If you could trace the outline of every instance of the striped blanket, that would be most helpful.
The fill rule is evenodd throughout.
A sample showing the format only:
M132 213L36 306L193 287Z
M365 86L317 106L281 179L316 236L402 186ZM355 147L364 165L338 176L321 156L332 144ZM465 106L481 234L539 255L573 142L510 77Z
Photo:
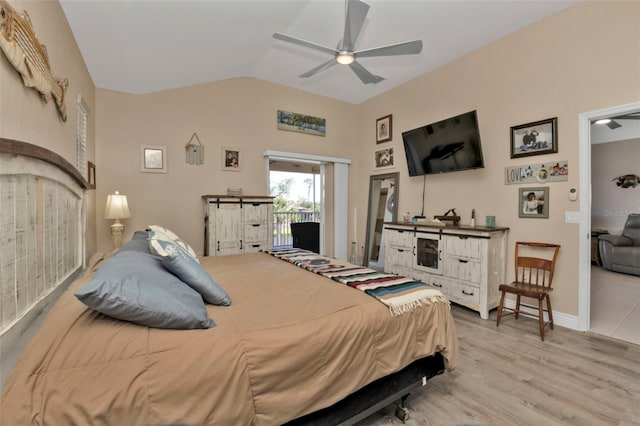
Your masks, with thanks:
M264 251L266 253L310 271L360 290L373 297L390 308L391 314L395 316L412 311L422 305L430 304L434 301L449 301L439 290L419 281L397 275L378 271L317 254L307 250L294 248L292 249L274 249Z

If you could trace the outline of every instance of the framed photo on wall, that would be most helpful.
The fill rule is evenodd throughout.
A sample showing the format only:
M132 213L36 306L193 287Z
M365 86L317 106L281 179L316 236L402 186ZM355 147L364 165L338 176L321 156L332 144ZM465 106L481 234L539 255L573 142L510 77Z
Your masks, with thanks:
M242 165L240 151L238 148L232 147L222 147L222 169L228 171L241 171L241 167Z
M166 146L141 145L141 172L150 173L167 173L167 163Z
M93 162L89 161L87 163L87 180L90 186L91 185L94 189L96 186L96 174L95 165Z
M374 151L374 168L375 170L391 168L394 167L395 163L394 152L394 147L387 148Z
M392 114L376 119L376 143L382 143L387 142L392 140Z
M516 158L558 152L557 127L557 117L511 127L511 158Z
M520 218L549 218L549 187L531 187L527 188L518 188L518 209Z

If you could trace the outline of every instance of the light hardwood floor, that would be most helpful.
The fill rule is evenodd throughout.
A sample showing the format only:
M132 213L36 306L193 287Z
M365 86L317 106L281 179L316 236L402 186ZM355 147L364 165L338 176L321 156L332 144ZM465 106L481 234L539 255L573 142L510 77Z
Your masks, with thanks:
M579 332L560 327L545 332L545 342L540 341L537 321L524 317L515 320L514 316L504 317L498 329L495 324L495 309L487 321L481 320L477 313L452 304L459 341L459 363L455 371L433 378L409 397L406 404L411 410L407 425L603 425L640 425L640 346L588 332ZM358 426L402 425L389 409L361 421Z

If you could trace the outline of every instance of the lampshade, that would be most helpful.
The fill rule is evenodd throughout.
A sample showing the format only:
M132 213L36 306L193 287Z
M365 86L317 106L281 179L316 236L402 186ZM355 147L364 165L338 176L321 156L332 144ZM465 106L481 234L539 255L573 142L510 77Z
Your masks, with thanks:
M109 219L120 219L127 218L131 217L129 209L126 195L120 195L118 191L115 191L115 194L108 195L107 200L104 216L104 218Z

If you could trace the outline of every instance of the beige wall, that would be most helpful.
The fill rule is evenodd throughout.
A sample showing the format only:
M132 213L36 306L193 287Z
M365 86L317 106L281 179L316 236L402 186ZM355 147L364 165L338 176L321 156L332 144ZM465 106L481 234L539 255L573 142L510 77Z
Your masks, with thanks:
M359 240L363 240L372 152L375 147L374 119L393 113L393 141L382 146L395 146L397 167L383 172L400 171L399 212L421 211L422 178L408 178L400 133L424 124L474 109L478 110L486 169L427 177L425 215L440 214L454 206L466 222L475 207L481 222L485 215L495 215L499 226L510 226L509 244L521 239L553 241L562 244L553 308L568 315L578 315L578 226L564 224L564 211L578 210L578 204L567 200L568 189L579 184L578 143L578 113L640 100L640 2L585 2L507 37L363 104L352 105L249 78L241 78L141 96L98 90L95 94L95 108L92 84L57 2L13 1L19 9L28 9L40 40L47 45L55 76L69 77L70 85L67 97L68 123L60 124L52 105L44 105L33 89L26 89L4 57L0 58L0 136L45 146L75 163L75 97L79 92L86 98L95 119L95 152L90 135L89 159L96 158L97 176L95 227L100 252L111 249L107 220L101 218L107 194L117 190L129 196L133 218L126 220L128 233L152 223L161 223L175 230L202 252L203 243L201 194L224 193L228 187L243 187L246 193L264 194L266 187L266 174L262 151L269 149L351 158L349 191L350 197L349 214L357 208ZM518 219L516 201L518 185L504 185L504 167L536 162L570 160L569 182L550 183L550 216L549 220ZM559 153L513 160L509 156L509 127L550 117L558 117ZM323 138L275 130L275 116L277 108L327 118L327 136ZM168 175L139 173L141 144L168 146ZM240 174L220 170L220 146L235 146L241 150L245 160ZM184 146L195 131L205 146L205 163L202 167L184 164ZM511 250L508 274L512 273ZM90 222L89 240L94 229Z
M388 146L396 146L400 181L399 212L420 212L423 177L408 177L401 135L403 131L474 109L478 112L485 162L485 169L430 176L426 179L425 216L432 217L453 207L468 224L473 207L481 224L486 215L495 215L498 226L510 227L509 246L518 240L539 240L562 244L555 282L554 309L570 315L578 315L578 257L579 245L578 224L564 224L564 212L579 210L578 202L568 201L569 188L579 186L578 114L640 100L640 2L584 2L535 24L365 103L360 106L360 151L369 152L374 149L374 119L393 113L393 140ZM569 181L548 183L550 190L550 219L519 219L517 209L517 192L520 185L504 185L504 167L554 161L569 160ZM558 116L558 153L510 160L510 127ZM360 190L357 204L365 206L368 171L356 177ZM513 276L513 248L509 248L508 277Z
M594 145L591 150L592 164L591 180L592 184L592 229L605 229L614 234L621 234L628 215L632 213L640 213L640 185L633 188L619 188L613 180L619 176L627 174L633 174L640 175L640 139L635 139Z
M109 221L101 217L107 195L117 190L128 196L132 217L124 221L126 228L125 240L136 230L152 224L160 224L171 229L191 244L200 255L204 252L203 212L201 198L202 194L226 194L227 188L241 187L247 195L262 195L266 194L266 162L262 155L265 149L338 157L351 158L355 161L350 168L350 175L360 175L355 142L358 135L357 120L357 106L250 78L240 78L144 95L132 95L104 90L97 90L96 105L99 118L96 129L97 151L97 201L98 205L97 228L100 252L110 250ZM276 113L278 109L325 118L327 123L326 137L276 130ZM167 146L168 174L140 173L140 148L142 144ZM205 148L204 166L186 165L184 147L195 131ZM241 173L221 170L221 150L223 146L237 147L241 154Z
M0 137L26 142L44 147L62 156L72 164L76 165L76 131L77 121L76 98L81 95L91 110L88 131L87 160L95 161L95 149L93 133L95 119L94 108L94 86L61 7L57 1L27 1L13 0L9 2L20 14L24 9L28 12L36 35L41 43L46 46L53 76L59 79L66 78L70 82L65 98L67 120L64 124L58 117L54 101L43 102L38 92L34 89L25 87L20 76L7 59L4 54L0 54ZM94 191L88 191L87 257L91 255L96 248Z

